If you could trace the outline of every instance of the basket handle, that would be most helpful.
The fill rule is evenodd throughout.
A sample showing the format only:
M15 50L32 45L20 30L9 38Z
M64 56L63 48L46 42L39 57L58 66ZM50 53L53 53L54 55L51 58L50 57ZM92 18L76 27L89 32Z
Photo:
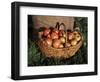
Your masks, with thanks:
M61 24L58 22L57 21L55 28L57 28L59 31L62 25L64 29L66 32L67 29L64 23L61 23Z
M61 27L62 25L64 29L64 31L66 31L66 27L64 23L61 23L59 26L59 30Z
M65 33L66 37L65 38L65 47L67 47L67 29L64 23L61 23L59 27L60 30L61 26L63 26Z
M59 26L60 26L59 22L57 22L55 28L57 28L59 31Z
M56 27L59 31L62 25L63 26L65 33L66 37L65 38L66 43L65 41L65 47L67 47L67 29L64 23L59 24L59 22L56 23Z

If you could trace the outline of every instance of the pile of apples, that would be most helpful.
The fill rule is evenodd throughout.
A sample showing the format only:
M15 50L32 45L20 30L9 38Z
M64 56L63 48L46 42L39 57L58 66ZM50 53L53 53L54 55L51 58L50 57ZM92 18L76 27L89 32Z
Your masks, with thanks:
M68 31L67 33L63 30L65 29L59 29L59 30L56 28L45 28L43 32L42 33L42 38L47 44L47 45L52 47L55 48L59 49L64 48L66 47L66 43L67 45L67 47L73 46L74 46L81 40L81 36L80 36L79 32L75 31Z
M77 31L69 31L71 32L67 32L68 37L67 41L68 39L67 45L68 47L77 45L78 43L81 39L82 38L79 32Z

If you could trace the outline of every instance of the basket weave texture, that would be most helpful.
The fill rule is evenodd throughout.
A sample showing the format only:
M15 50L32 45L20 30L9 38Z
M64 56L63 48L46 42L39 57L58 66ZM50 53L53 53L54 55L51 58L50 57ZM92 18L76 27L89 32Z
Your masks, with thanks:
M52 47L48 46L47 45L42 39L39 41L38 40L38 45L40 49L44 56L45 54L46 57L50 57L61 58L69 58L75 55L76 52L78 51L82 44L82 39L77 45L65 48L60 49L56 49Z

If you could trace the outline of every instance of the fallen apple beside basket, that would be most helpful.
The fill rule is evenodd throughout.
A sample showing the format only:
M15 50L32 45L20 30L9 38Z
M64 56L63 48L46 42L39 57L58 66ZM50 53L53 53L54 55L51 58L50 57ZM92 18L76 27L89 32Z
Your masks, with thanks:
M53 25L55 23L55 26L51 27L48 23L48 27L47 25L46 27L47 23L44 23L45 21L41 23L38 23L37 26L41 25L42 23L41 29L43 26L43 30L42 31L38 31L38 35L39 39L37 42L39 48L43 55L50 58L50 57L59 58L69 58L75 55L75 54L79 49L82 45L83 41L83 37L81 33L80 32L73 29L73 25L74 23L73 18L67 18L67 21L66 20L58 21L59 19L52 17L54 18L50 18L50 20L53 19L53 21L49 22L51 23L52 22ZM41 17L38 17L34 20L38 20L36 19ZM37 22L41 22L39 19ZM46 18L47 20L47 17L43 17ZM65 23L67 22L67 24ZM48 19L49 21L49 18ZM55 21L54 20L55 19Z

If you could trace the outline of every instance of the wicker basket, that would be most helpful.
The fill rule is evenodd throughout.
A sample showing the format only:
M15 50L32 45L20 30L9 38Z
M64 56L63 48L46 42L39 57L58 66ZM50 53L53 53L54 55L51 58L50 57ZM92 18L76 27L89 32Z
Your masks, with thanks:
M75 55L75 54L79 49L81 46L83 42L83 38L81 34L81 38L82 37L80 41L79 41L77 45L73 46L60 49L58 49L48 46L47 45L43 39L42 39L40 34L42 33L40 31L39 33L39 41L38 39L37 43L40 49L44 56L45 55L47 57L63 58L69 58ZM68 29L72 30L73 32L74 22L74 18L72 17L67 16L69 17L66 16L47 16L39 15L36 15L32 16L33 23L33 27L36 29L39 29L43 27L55 27L56 22L59 21L59 23L63 23L62 22L64 23L66 27L65 30ZM66 41L67 43L67 40Z
M81 39L77 44L77 45L74 46L66 47L65 48L58 49L48 46L47 43L41 38L38 41L37 43L42 53L43 53L43 55L45 55L46 57L55 57L55 58L69 58L75 55L76 52L79 50L80 47L81 47L83 41L83 38L80 32L80 34L82 38ZM68 32L66 31L66 28L64 23L61 23L61 25L63 25L65 29L65 32ZM65 43L65 45L67 44ZM57 25L56 26L57 27ZM58 23L57 23L58 24ZM59 26L60 27L60 26ZM67 38L67 37L66 37ZM67 39L66 39L67 40ZM67 41L66 41L67 42Z

